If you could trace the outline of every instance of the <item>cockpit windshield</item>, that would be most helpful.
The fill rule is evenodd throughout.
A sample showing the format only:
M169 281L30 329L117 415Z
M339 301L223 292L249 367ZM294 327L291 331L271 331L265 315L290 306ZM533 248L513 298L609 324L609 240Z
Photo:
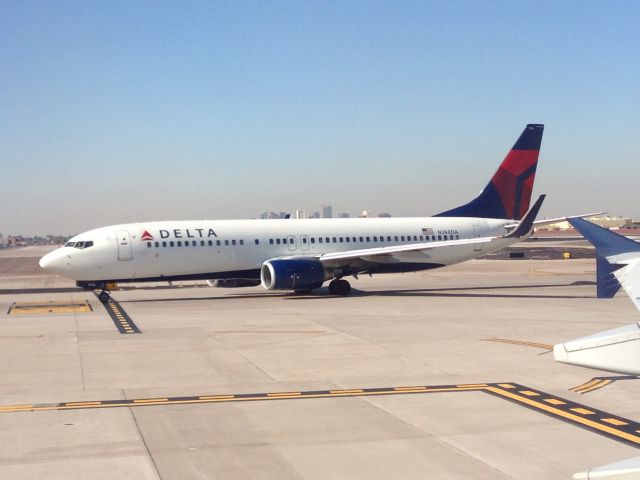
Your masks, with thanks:
M72 247L80 249L84 249L93 246L94 242L92 241L79 241L75 242L68 242L63 246L68 247Z

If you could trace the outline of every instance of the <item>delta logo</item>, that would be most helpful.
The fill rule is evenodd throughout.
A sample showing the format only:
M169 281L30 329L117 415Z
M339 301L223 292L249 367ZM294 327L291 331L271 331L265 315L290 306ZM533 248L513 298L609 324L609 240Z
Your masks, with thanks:
M142 241L149 241L154 240L154 237L149 232L145 230L141 236L142 237L140 237Z

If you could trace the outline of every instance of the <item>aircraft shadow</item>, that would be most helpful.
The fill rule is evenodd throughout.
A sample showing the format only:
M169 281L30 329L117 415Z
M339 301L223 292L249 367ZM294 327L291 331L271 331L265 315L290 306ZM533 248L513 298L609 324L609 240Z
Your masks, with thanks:
M595 298L595 295L562 295L515 293L481 293L488 290L519 290L575 286L588 285L596 285L596 282L584 281L579 281L566 284L507 285L463 287L441 288L406 289L402 290L371 290L365 291L353 288L350 295L342 298L352 298L372 296L389 297L416 297L469 298L531 298L566 299ZM128 300L118 301L122 303L172 302L177 301L211 301L241 299L270 298L279 298L285 300L315 300L340 298L328 294L328 289L324 287L311 294L303 295L289 292L277 293L233 293L223 296L190 297L170 298L163 298Z

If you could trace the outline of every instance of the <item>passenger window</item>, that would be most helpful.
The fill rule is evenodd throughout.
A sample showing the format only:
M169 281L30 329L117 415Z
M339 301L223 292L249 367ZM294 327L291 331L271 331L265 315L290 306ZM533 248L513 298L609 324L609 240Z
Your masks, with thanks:
M182 246L182 242L181 241L177 241L177 245L178 247ZM188 242L185 242L185 246L188 246Z
M321 237L318 238L318 243L323 243L323 238Z
M159 246L159 242L156 241L155 243L155 247L158 248Z
M236 239L232 240L232 245L235 246L236 244L236 240L234 240Z
M259 245L259 240L257 239L254 240L255 245Z
M357 242L357 238L356 237L352 237L352 242L355 243Z
M422 236L419 236L420 241L423 241L424 239L425 238L421 235Z
M346 244L347 243L351 242L350 241L350 237L345 237Z
M391 236L387 236L387 242L391 242Z
M401 236L401 241L405 241L405 237L403 236Z
M217 240L216 243L217 246L221 246L221 241L219 240Z
M377 242L377 236L374 236L373 239L374 242Z
M224 243L225 246L229 246L229 240L225 240Z
M333 243L337 243L337 238L335 237L333 237Z
M441 241L442 240L442 236L440 235L438 235L438 240Z
M185 247L189 247L189 241L185 241L184 244Z
M330 238L329 237L325 237L325 239L326 243L330 243Z
M279 237L277 240L276 238L276 242L279 246L280 244L281 243Z
M394 238L397 243L398 240L398 236L395 236Z
M433 234L431 238L433 242L434 241L436 240L436 236L434 235Z
M169 244L170 247L174 247L174 241L170 241Z
M342 243L343 243L343 237L339 237L339 242Z
M269 242L272 246L274 242L273 239L269 239Z
M313 237L311 237L310 241L313 245L315 242L315 238Z
M201 246L205 246L205 241L203 240L201 240L200 243Z
M162 244L163 247L166 247L167 246L167 242L165 241L163 241Z
M94 242L92 241L86 241L85 243L85 247L83 248L88 248L93 246Z
M80 249L84 248L84 242L82 241L78 241L80 242L76 242L75 247L76 248Z
M459 238L459 234L455 234L457 235L455 237L457 241Z
M359 241L362 242L364 242L364 238L361 236L360 238L359 236Z
M147 246L149 249L152 245L152 243L151 242L147 242Z
M444 240L448 240L448 235L444 235L443 239L444 237Z
M302 243L306 244L307 243L307 239L306 237L302 237Z

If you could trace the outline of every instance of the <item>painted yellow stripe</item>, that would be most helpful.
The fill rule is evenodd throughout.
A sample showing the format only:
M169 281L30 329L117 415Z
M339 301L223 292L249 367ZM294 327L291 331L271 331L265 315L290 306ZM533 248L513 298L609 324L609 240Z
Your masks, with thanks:
M330 393L333 394L348 394L359 393L363 393L363 390L361 389L348 389L346 390L330 390Z
M550 403L554 405L563 405L567 403L565 402L557 399L551 398L546 398L548 399L544 399L544 401Z
M227 399L231 399L235 398L235 395L218 395L214 396L202 396L198 397L199 399L206 400L214 400Z
M487 387L487 384L461 384L456 386L459 388L474 388Z
M67 402L63 405L68 406L85 406L100 405L103 403L100 401L92 401L88 402Z
M571 391L578 392L578 391L589 387L598 384L601 380L602 379L595 378L593 379L580 385L574 387L570 389Z
M522 390L524 391L519 391L519 393L524 395L532 397L535 396L540 396L540 394L529 390Z
M584 408L578 407L574 408L572 408L569 410L585 415L593 415L595 412L592 411Z
M416 387L395 387L394 390L399 392L408 391L426 391L427 389L428 388L424 386Z
M267 393L267 396L270 397L289 396L299 396L303 394L300 392L279 392L277 393Z
M514 385L501 383L502 384L497 384L501 387L507 389L515 389L516 387Z
M534 400L525 397L521 397L510 392L494 387L489 387L486 389L499 395L505 396L526 404L553 414L593 428L630 441L637 444L640 444L640 436L633 435L596 422L544 404Z
M575 390L576 393L584 394L604 387L609 384L613 382L613 380L601 380L601 381L589 387L580 389L581 390Z
M168 398L150 398L148 399L134 399L133 402L136 403L141 403L160 402L167 402L168 400Z
M601 421L609 423L613 425L619 426L628 425L628 423L614 418L602 418Z

